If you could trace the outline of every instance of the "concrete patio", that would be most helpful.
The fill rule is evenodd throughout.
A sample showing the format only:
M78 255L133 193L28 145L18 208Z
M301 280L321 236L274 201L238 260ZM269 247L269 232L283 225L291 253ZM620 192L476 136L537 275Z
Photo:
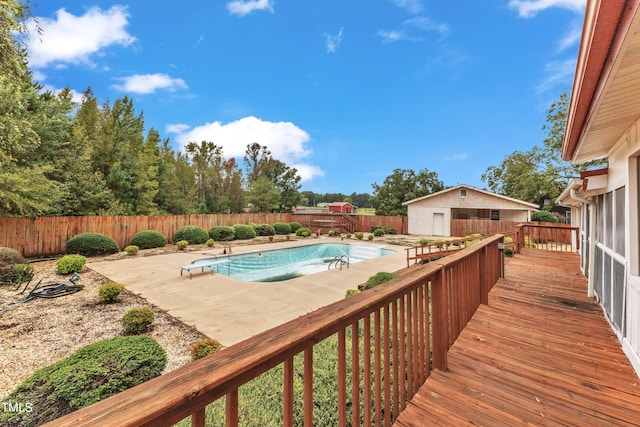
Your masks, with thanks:
M222 254L223 247L140 257L130 257L114 261L89 262L88 267L115 282L125 285L128 290L141 296L154 305L226 346L231 345L319 308L344 298L346 290L355 288L377 272L393 272L406 267L406 254L403 246L383 245L388 249L395 250L395 254L352 264L349 269L335 269L281 282L245 282L220 274L194 270L192 280L187 273L180 277L180 267L198 258ZM347 243L323 237L307 241L293 241L233 247L233 254L279 249L315 243ZM367 242L352 241L348 243L371 244Z

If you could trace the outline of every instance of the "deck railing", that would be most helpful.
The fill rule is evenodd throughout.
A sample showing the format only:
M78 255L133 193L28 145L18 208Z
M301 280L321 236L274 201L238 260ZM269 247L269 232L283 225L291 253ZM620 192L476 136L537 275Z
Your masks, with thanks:
M282 366L282 400L281 419L284 426L302 425L311 427L314 423L314 393L327 384L314 384L314 348L326 338L337 336L337 425L389 426L425 381L433 368L446 369L448 350L480 304L487 303L489 291L498 279L501 271L502 255L499 247L503 237L498 234L462 251L410 271L398 278L310 313L225 349L212 356L202 359L54 421L51 426L84 426L103 425L136 426L144 425L167 426L191 416L191 426L205 426L207 404L226 396L226 426L237 426L239 421L238 388L263 373ZM294 358L302 359L302 398L296 401L294 391L298 375L294 379Z
M469 237L465 238L443 241L432 241L422 245L413 246L405 249L407 258L407 267L410 267L412 260L414 264L421 263L446 256L463 249L483 238Z
M579 251L579 228L561 224L538 224L528 223L526 224L519 224L516 228L516 247L518 253L522 247L528 247L551 251L574 252Z

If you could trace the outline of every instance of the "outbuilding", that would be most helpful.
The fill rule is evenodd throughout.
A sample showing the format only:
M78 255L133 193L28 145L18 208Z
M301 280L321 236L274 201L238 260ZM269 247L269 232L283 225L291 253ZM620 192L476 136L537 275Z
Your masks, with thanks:
M539 207L535 204L489 192L467 185L460 185L435 193L402 203L408 207L408 230L409 234L441 236L451 236L451 220L461 219L466 220L482 220L527 222L531 220L532 212L537 211Z
M329 211L331 213L335 213L348 214L353 213L355 206L348 202L334 202L328 205Z

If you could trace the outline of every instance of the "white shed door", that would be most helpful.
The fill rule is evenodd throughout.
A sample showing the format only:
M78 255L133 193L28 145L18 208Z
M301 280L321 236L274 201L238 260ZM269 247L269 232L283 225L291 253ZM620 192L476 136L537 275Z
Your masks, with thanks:
M433 235L436 236L444 236L444 214L442 213L434 213L433 216Z

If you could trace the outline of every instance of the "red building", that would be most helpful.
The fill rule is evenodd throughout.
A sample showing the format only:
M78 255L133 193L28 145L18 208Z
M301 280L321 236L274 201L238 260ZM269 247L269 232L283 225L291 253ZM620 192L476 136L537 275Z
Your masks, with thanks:
M329 204L328 208L330 213L334 213L349 214L354 212L355 206L348 202L334 202L330 204Z

